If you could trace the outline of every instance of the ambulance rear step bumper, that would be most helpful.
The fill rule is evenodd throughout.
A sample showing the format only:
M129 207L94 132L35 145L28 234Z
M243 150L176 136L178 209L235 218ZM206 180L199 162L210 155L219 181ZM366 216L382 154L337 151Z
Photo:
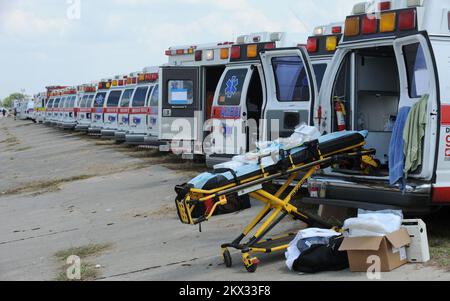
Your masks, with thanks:
M116 131L114 137L114 139L118 142L124 142L126 141L126 137L127 133L122 131Z
M126 144L129 145L143 145L145 140L145 134L128 134L125 136Z
M116 130L109 129L107 130L102 130L101 133L102 139L115 139L115 136Z
M326 198L320 198L304 197L301 201L305 203L312 204L330 205L351 208L371 210L396 209L400 209L410 213L425 213L432 208L432 184L419 184L416 186L407 186L404 193L397 187L391 187L388 183L376 182L358 182L343 180L338 180L334 178L317 177L312 179L319 186L325 187L326 191Z
M89 134L92 135L100 135L101 133L101 128L89 128L88 131Z
M87 125L79 124L75 127L75 129L76 131L81 132L88 132L88 130L90 126L91 125L85 124Z
M70 123L63 123L61 124L61 128L67 130L73 130L75 129L77 124L74 122Z

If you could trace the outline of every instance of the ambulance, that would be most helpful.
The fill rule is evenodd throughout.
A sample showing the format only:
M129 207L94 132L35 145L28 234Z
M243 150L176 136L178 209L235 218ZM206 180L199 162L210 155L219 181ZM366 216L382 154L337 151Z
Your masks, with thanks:
M37 94L34 96L35 109L34 120L38 123L42 123L44 122L45 114L46 102L47 98L47 94L46 92L42 92Z
M61 102L62 102L63 92L61 91L56 93L59 95L55 98L53 104L50 117L50 124L51 126L55 126L56 125L59 114L59 110Z
M66 106L66 105L69 101L70 96L67 93L68 90L66 89L62 92L62 96L57 109L56 114L57 112L54 125L60 129L64 118L64 113Z
M69 88L65 93L67 97L63 110L63 116L61 122L59 126L65 130L74 130L77 124L77 115L79 111L79 96L77 88Z
M368 131L367 148L377 149L376 159L380 167L373 170L359 171L356 162L350 162L323 171L314 181L324 190L325 199L309 199L314 202L322 201L331 204L367 209L399 208L409 211L426 211L435 206L450 205L450 59L450 0L395 0L358 3L354 7L352 13L346 18L344 35L336 53L325 75L318 100L314 104L315 124L324 134L345 130ZM404 135L402 126L408 109L414 109L423 119L425 130L424 138L414 147L422 152L422 160L417 160L418 168L405 176L401 168L399 176L403 178L400 184L391 185L390 177L395 176L389 166L403 164L404 160L398 159L397 155L405 151L395 142ZM396 157L390 155L391 151L396 151Z
M112 79L104 79L99 82L97 92L94 98L93 108L91 116L91 123L88 129L88 133L91 135L101 135L101 131L103 127L104 123L104 110L106 107L106 103L108 98L112 83Z
M307 49L301 45L294 44L290 47L285 33L256 33L239 37L231 49L231 60L222 76L216 89L212 111L212 133L204 143L211 146L207 151L207 166L211 167L229 160L233 157L255 149L258 141L272 141L280 137L289 137L300 124L312 124L313 120L310 109L315 100L318 89L326 69L333 56L342 34L342 24L336 23L318 27L314 31L314 35L308 39Z
M103 119L103 126L100 133L102 138L113 138L117 129L118 121L118 116L120 104L121 99L125 90L124 90L127 83L127 76L116 76L112 81L111 86L111 90L104 108Z
M230 59L230 52L233 42L224 42L194 46L171 47L165 53L169 58L169 63L162 67L160 71L160 101L159 114L160 118L159 137L161 144L160 151L165 152L172 151L186 159L201 159L203 155L203 140L207 134L203 126L204 122L210 118L215 89Z
M55 91L50 94L50 96L46 106L45 113L44 121L44 125L50 125L53 113L53 106L56 99Z
M114 139L116 142L121 143L125 142L127 133L129 133L130 129L130 118L132 97L134 96L134 93L138 83L140 72L134 72L129 75L127 79L126 88L122 96L119 106L117 121L117 128L113 134L111 130L111 139ZM107 138L109 135L108 133L104 133Z
M154 137L155 142L158 141L158 114L159 92L158 80L159 76L159 67L149 67L144 69L142 74L139 75L138 80L138 85L134 93L130 106L129 130L126 136L126 144L131 145L142 145L146 144L145 138Z
M78 87L79 107L78 113L76 116L76 123L75 130L79 132L87 132L91 124L91 116L93 108L93 102L96 92L96 85L83 85Z

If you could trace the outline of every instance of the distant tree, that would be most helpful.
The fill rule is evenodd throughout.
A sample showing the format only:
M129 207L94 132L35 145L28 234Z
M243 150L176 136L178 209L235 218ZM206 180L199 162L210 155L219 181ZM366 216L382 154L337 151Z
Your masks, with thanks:
M14 93L3 99L2 104L3 102L4 107L9 108L11 108L13 105L15 100L21 100L25 98L25 97L26 96L21 93Z

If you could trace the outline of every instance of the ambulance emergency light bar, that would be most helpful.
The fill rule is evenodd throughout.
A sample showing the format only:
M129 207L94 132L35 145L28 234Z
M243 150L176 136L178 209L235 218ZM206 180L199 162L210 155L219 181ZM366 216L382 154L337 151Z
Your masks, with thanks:
M187 55L192 55L197 47L195 46L179 46L181 47L176 47L172 48L172 47L165 51L165 55L168 56Z
M98 90L106 90L110 89L112 84L112 80L110 79L102 79L98 84Z
M277 48L277 42L281 42L285 38L285 33L277 32L271 33L257 33L248 35L244 35L237 38L236 44L231 47L230 60L235 62L240 61L254 60L258 58L259 53L263 51Z
M314 29L314 35L308 38L306 47L309 54L314 55L326 55L333 54L336 50L342 35L343 28L343 24L339 23L335 23L329 25L319 26ZM301 45L297 45L300 47Z
M417 11L416 7L420 6L422 2L421 0L407 0L408 7L392 10L392 1L378 2L378 9L375 13L367 12L370 5L365 2L363 3L356 4L353 10L353 15L346 18L345 24L344 39L349 40L378 37L382 37L388 35L397 35L406 32L417 31Z
M230 47L235 43L231 42L223 42L221 43L214 44L208 45L201 45L197 46L195 53L195 60L196 62L203 61L213 61L218 58L221 60L228 60L230 55Z
M148 83L157 81L159 78L159 68L157 67L146 67L148 68L144 68L143 72L138 75L138 82L141 83Z
M126 75L117 75L119 76L115 76L115 77L112 81L112 87L122 87L127 85L127 80L128 76Z

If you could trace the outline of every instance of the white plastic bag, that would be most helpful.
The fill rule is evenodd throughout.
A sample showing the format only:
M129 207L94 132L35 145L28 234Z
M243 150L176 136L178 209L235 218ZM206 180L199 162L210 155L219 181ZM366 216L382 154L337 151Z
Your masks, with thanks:
M395 232L399 230L402 224L403 219L403 215L401 211L390 210L378 211L374 212L372 211L368 211L360 210L357 218L347 219L344 224L344 229L348 231L348 237L361 237L384 236L391 233Z

